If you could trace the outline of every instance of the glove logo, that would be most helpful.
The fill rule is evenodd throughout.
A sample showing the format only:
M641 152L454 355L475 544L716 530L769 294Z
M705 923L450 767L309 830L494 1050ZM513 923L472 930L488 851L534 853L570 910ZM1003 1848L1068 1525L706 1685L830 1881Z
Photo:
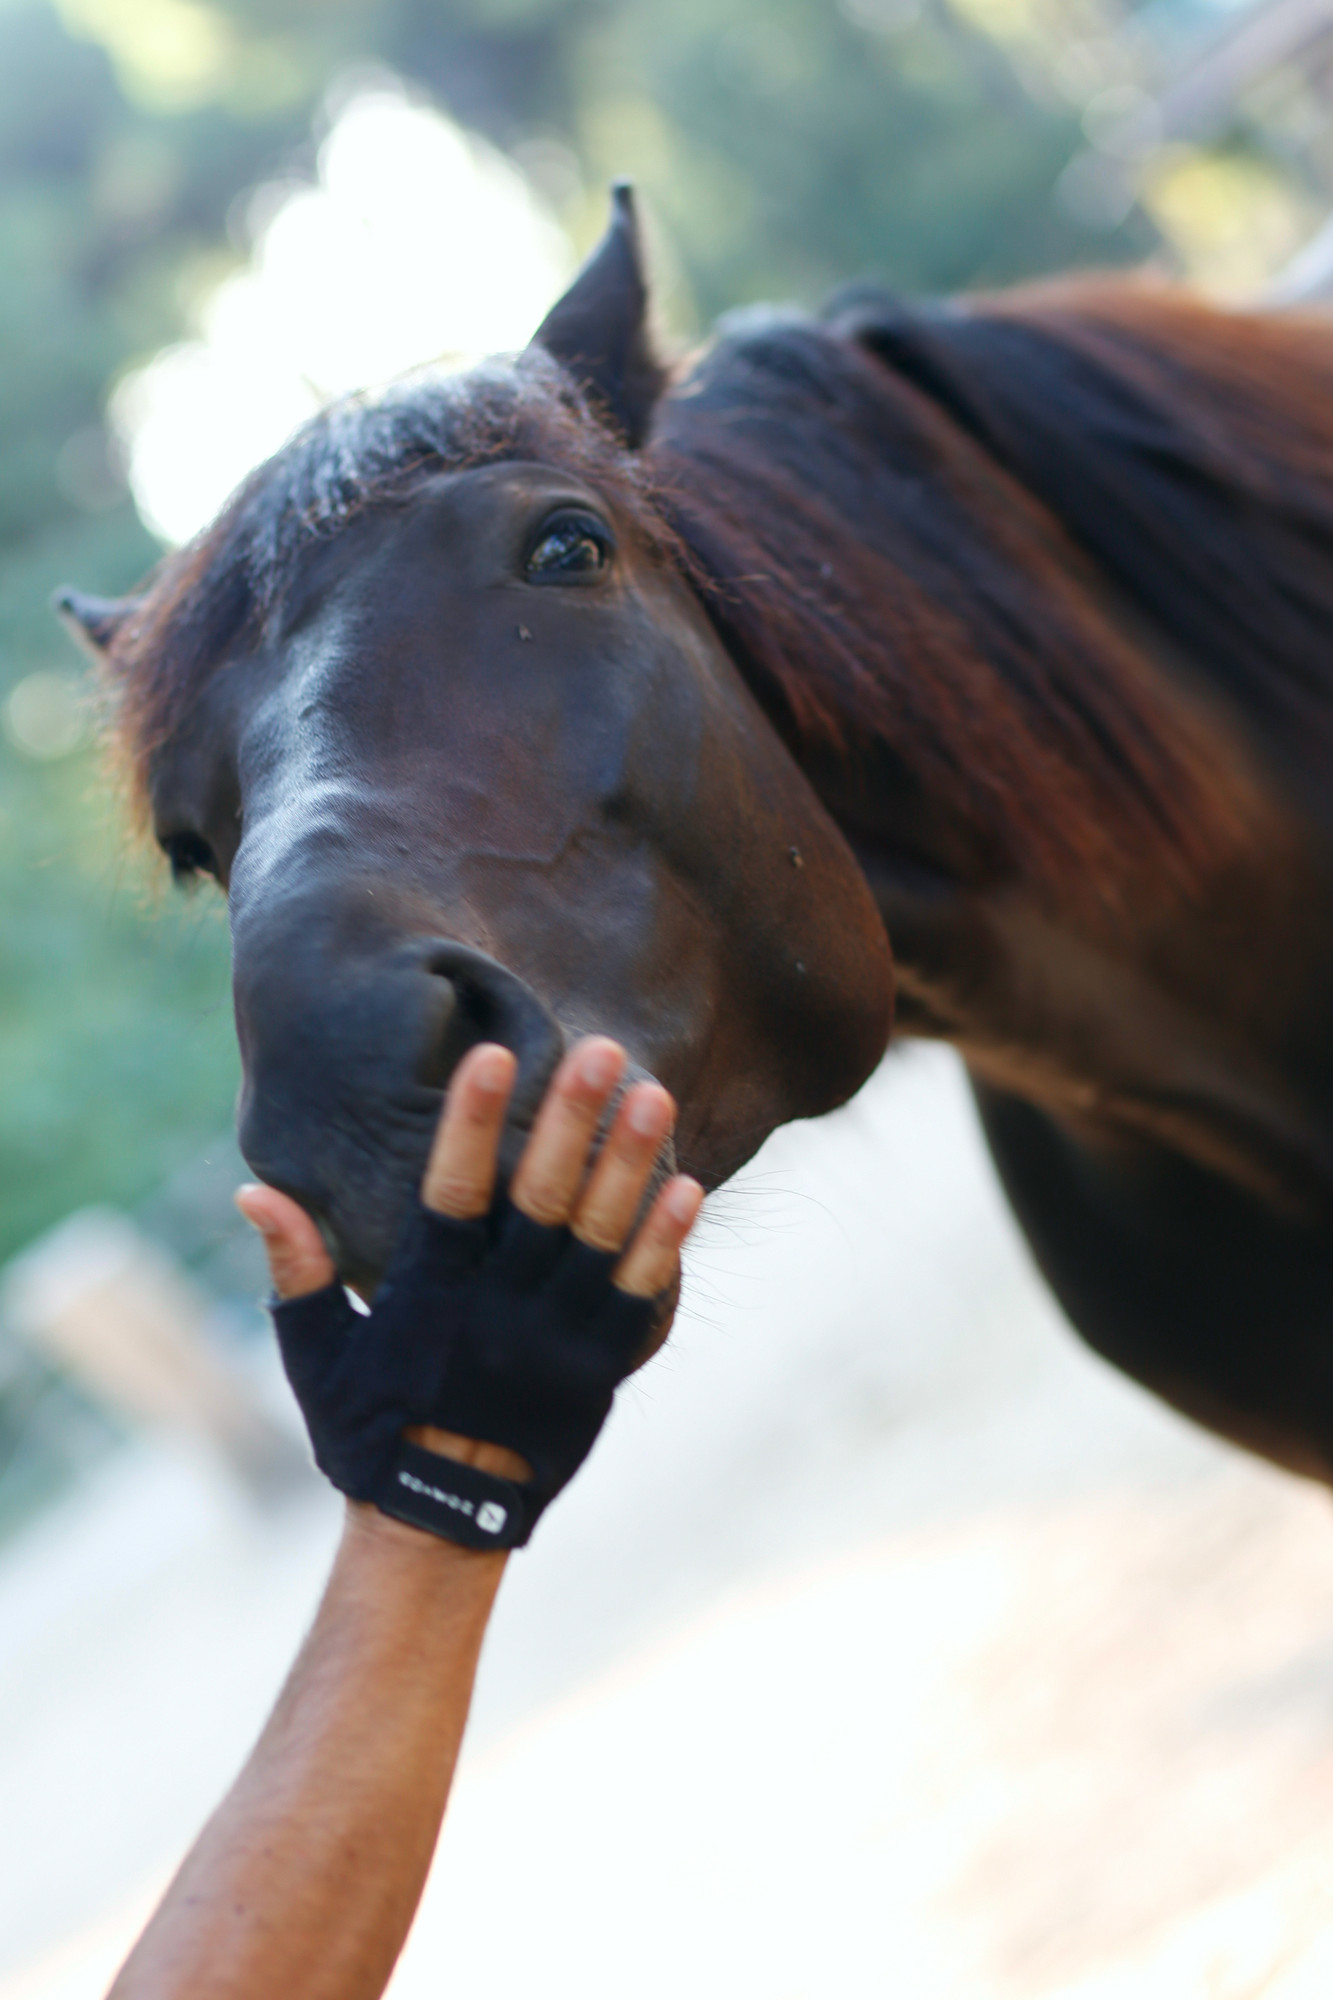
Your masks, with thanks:
M474 1514L474 1503L470 1500L455 1494L444 1491L419 1479L409 1472L400 1469L397 1475L398 1481L404 1487L464 1514L470 1516ZM483 1503L488 1506L493 1503Z
M507 1509L493 1501L485 1501L478 1506L475 1518L477 1526L484 1531L491 1533L499 1533L504 1526L507 1519Z

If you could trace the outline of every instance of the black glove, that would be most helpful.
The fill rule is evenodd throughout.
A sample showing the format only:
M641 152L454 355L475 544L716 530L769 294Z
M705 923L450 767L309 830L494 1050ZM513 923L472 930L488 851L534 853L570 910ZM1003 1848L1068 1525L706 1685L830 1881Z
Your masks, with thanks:
M621 1293L610 1280L619 1256L580 1243L567 1228L536 1224L503 1198L483 1220L457 1221L417 1205L368 1314L357 1313L339 1283L271 1307L285 1369L306 1421L318 1466L347 1496L470 1547L515 1547L525 1545L541 1513L583 1463L609 1411L615 1388L641 1356L653 1324L656 1302ZM511 1448L533 1467L532 1481L519 1484L417 1447L403 1439L404 1428L424 1423Z

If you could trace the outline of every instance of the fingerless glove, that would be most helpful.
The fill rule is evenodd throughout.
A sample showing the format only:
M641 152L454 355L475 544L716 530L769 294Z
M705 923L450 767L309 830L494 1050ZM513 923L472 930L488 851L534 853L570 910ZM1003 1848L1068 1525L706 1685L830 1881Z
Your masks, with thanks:
M618 1256L582 1245L567 1228L540 1226L503 1198L484 1219L458 1222L417 1205L367 1315L354 1309L340 1283L271 1307L284 1366L307 1424L317 1465L343 1494L471 1547L517 1547L527 1542L540 1515L585 1460L610 1409L616 1386L636 1363L652 1330L656 1302L621 1293L610 1280ZM515 1483L406 1442L404 1428L425 1424L511 1448L533 1467L530 1482Z

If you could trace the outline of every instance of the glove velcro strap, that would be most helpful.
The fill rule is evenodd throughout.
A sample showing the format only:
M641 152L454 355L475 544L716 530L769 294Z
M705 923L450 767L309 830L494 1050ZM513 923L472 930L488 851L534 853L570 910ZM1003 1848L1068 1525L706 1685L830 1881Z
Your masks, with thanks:
M472 1549L524 1547L531 1532L524 1488L517 1483L403 1441L371 1498L384 1513Z

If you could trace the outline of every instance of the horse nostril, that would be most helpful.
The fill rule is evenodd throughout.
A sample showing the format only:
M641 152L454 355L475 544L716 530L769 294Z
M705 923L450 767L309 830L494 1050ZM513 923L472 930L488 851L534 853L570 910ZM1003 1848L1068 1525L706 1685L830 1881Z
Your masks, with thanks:
M322 946L295 963L274 953L237 983L246 1062L240 1112L242 1149L258 1177L291 1193L317 1220L344 1280L372 1289L390 1257L425 1166L441 1093L462 1056L480 1041L494 1040L514 1051L520 1065L498 1163L503 1177L512 1172L535 1113L564 1048L564 1034L551 1012L522 980L482 952L446 939L399 934L387 951L375 950L334 981Z
M433 962L429 969L444 989L441 1030L426 1053L423 1080L437 1088L445 1087L458 1064L470 1048L482 1042L497 1041L506 1043L504 1011L495 994L473 980L450 973Z
M483 1041L499 1042L517 1055L520 1067L516 1098L541 1094L563 1051L565 1037L557 1022L534 992L508 969L479 951L450 941L431 941L420 952L421 967L450 990L438 1033L426 1055L422 1081L442 1090L467 1050Z

